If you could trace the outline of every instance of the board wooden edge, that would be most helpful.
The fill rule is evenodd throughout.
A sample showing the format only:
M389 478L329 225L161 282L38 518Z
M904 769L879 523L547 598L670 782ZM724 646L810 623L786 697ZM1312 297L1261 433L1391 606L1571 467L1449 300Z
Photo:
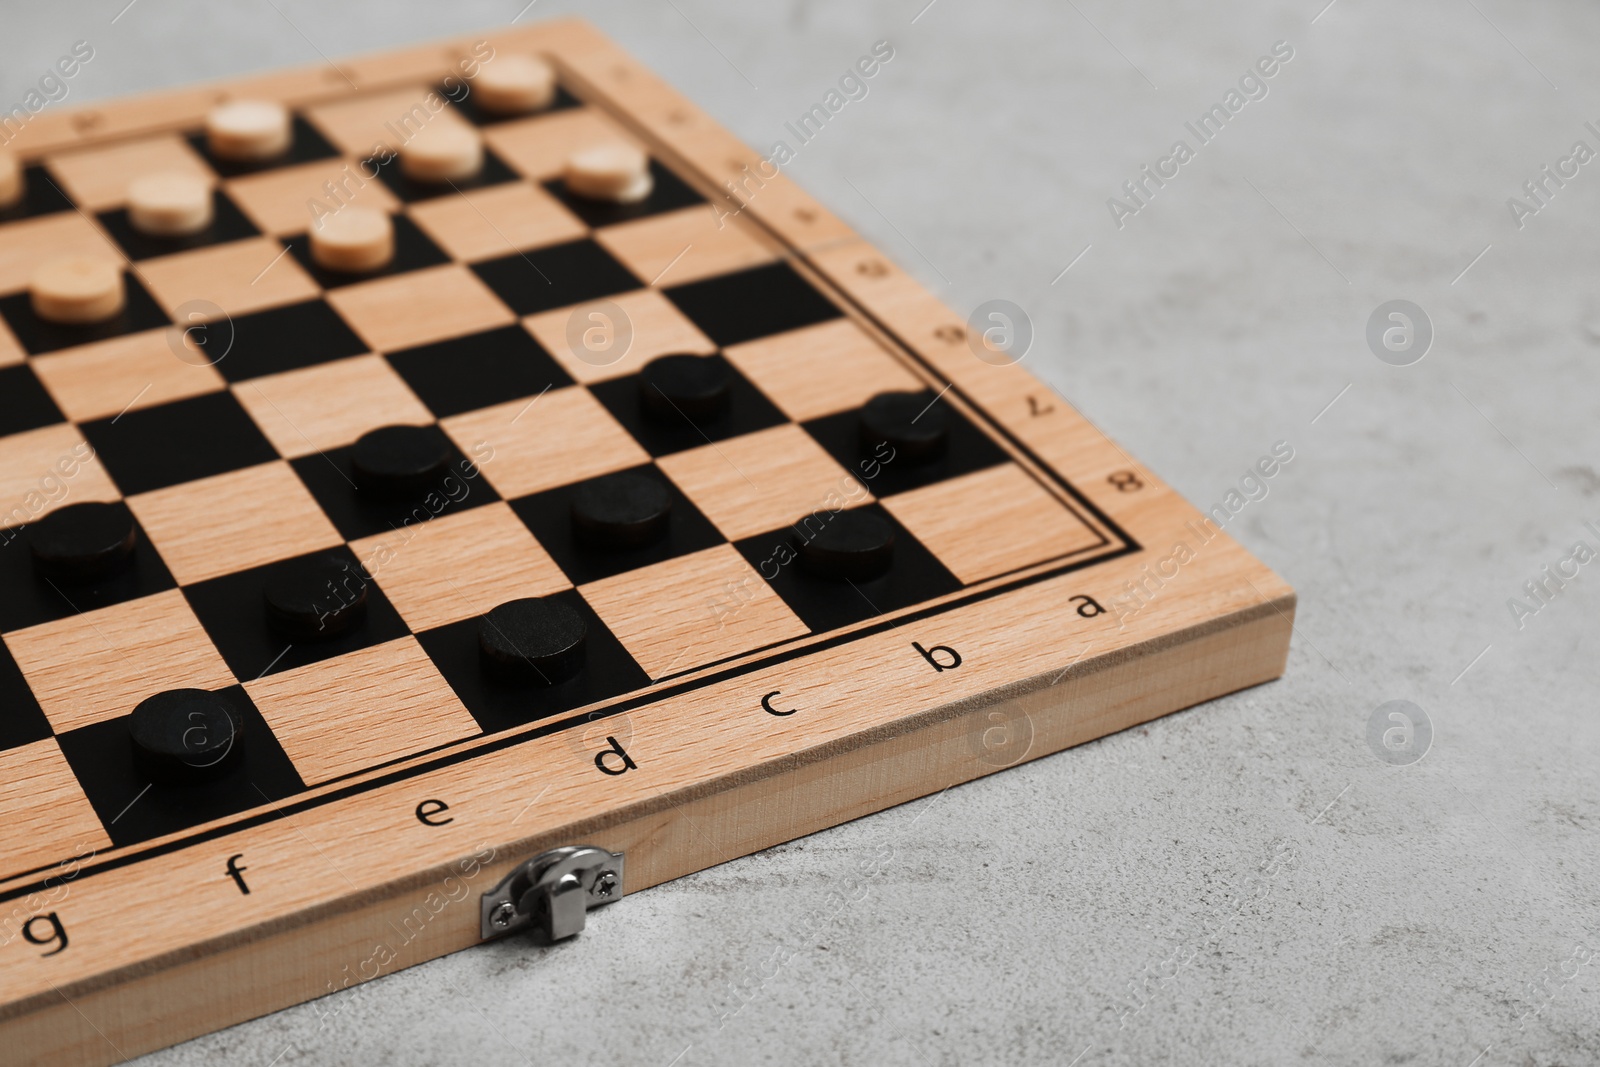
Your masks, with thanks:
M362 981L478 943L477 897L515 863L547 847L584 842L628 851L630 892L1111 733L1282 674L1296 605L1289 586L1220 533L1227 546L1216 566L1252 587L1257 597L1208 602L1198 591L1179 592L1137 631L1154 635L978 696L944 704L700 784L491 846L494 858L477 862L466 896L433 913L429 904L459 865L441 865L300 910L294 915L104 971L50 992L0 1006L0 1033L30 1060L48 1063L113 1062L331 992L347 972ZM1009 427L1040 459L1087 493L1092 503L1151 548L1150 531L1165 533L1202 516L1064 403L1061 417L1039 425L1018 420L1037 395L1054 395L1020 366L990 366L972 358L958 316L781 174L740 212L805 257L804 267L867 308L880 339L912 351ZM584 22L565 19L485 36L498 46L558 50L564 74L575 76L695 172L734 174L760 157ZM31 155L180 127L219 98L220 86L204 86L77 109L97 117L86 123L69 112L49 115L22 150ZM339 63L367 90L424 78L476 36ZM253 92L294 103L341 88L326 65L227 82L227 93ZM426 914L420 935L371 975L361 972L398 917L416 916ZM1025 722L1032 742L1019 757L1001 763L972 737ZM1103 485L1105 472L1126 460L1154 490L1141 500L1125 499ZM594 916L595 933L627 920L625 903ZM1170 615L1202 620L1173 625Z
M28 1063L107 1065L359 984L480 943L477 898L522 859L547 847L581 841L627 853L629 893L959 785L1278 677L1284 670L1296 601L1292 592L1279 597L1069 670L1055 681L1034 678L994 697L935 708L825 753L809 753L705 789L618 811L498 848L463 874L468 857L351 901L336 912L268 934L240 939L223 951L196 950L155 961L87 990L46 994L4 1025L8 1048ZM579 938L627 937L627 900L591 914L590 929ZM997 729L1028 738L1021 750L996 753L973 739ZM383 953L401 924L420 933L396 952ZM324 1023L343 1009L331 1001Z

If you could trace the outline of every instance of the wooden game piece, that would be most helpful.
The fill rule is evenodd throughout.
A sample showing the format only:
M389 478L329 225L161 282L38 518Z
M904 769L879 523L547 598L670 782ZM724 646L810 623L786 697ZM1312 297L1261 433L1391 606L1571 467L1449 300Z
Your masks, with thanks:
M364 618L367 596L367 580L349 560L337 555L325 554L278 563L268 574L263 593L266 619L273 629L291 640L310 641L330 639L348 631Z
M943 408L922 393L890 392L876 395L863 406L860 415L860 439L864 453L869 453L885 442L893 448L896 462L923 463L937 458L944 453L948 436L948 418Z
M238 162L257 162L275 158L287 152L292 144L292 127L290 114L283 105L272 101L247 99L227 102L212 109L206 119L207 141L212 153L222 159Z
M431 183L443 183L471 178L481 170L484 157L482 137L473 128L441 121L435 121L419 130L399 151L402 172L412 180Z
M8 152L0 152L0 209L8 208L20 202L26 191L26 187L23 169L15 154Z
M357 487L363 492L390 498L406 498L420 494L438 486L450 463L451 453L448 438L434 426L392 425L372 430L361 436L351 449L350 457Z
M141 176L129 184L127 209L129 221L133 228L145 234L167 237L190 235L205 229L213 220L213 195L208 183L192 173L177 171L164 171Z
M557 684L574 676L583 667L588 624L577 611L554 597L517 599L500 605L483 616L479 630L480 648L485 670L495 677L546 686Z
M34 567L48 579L76 582L90 582L108 578L125 569L131 560L136 540L136 529L131 513L121 505L103 502L80 502L56 509L33 526L30 539Z
M711 357L688 354L673 354L656 358L642 368L639 379L640 397L643 410L652 417L675 425L685 419L709 419L719 416L728 406L730 377L726 367L721 361Z
M541 110L550 106L556 95L556 75L552 66L541 58L524 54L498 55L493 62L483 66L470 84L478 106L486 111L497 114L518 114Z
M244 755L243 719L226 694L202 689L188 688L160 692L141 701L134 709L128 721L135 769L152 780L172 785L189 785L216 780L237 765Z
M895 534L892 525L871 511L847 510L831 516L823 527L809 538L796 533L795 542L802 567L817 577L842 581L865 581L880 577L889 571L893 560Z
M375 208L349 205L324 218L308 232L312 259L323 268L350 273L364 273L381 269L393 260L395 249L394 225L388 213Z
M648 154L626 142L616 141L588 147L575 152L569 158L563 175L567 190L575 195L595 200L622 203L636 203L648 197L653 187Z
M572 495L570 509L574 532L581 544L590 543L609 548L636 548L652 543L666 534L671 518L672 496L659 481L636 473L622 472L597 478L579 485Z
M82 325L97 323L114 317L122 311L126 298L122 271L107 259L83 256L65 256L46 261L37 268L31 279L30 299L33 310L41 319L59 324Z

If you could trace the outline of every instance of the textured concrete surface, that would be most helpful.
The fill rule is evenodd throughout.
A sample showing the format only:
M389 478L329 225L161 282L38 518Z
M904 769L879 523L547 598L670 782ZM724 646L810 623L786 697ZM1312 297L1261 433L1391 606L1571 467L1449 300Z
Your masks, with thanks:
M1579 0L1520 6L1505 0L1238 0L1160 4L838 0L757 5L688 0L573 5L537 0L523 19L579 8L750 142L764 148L878 38L893 41L897 57L794 163L790 173L960 309L1000 296L1026 307L1038 332L1029 363L1115 438L1202 506L1217 502L1276 440L1291 442L1296 457L1231 529L1298 588L1302 606L1286 679L630 898L575 944L548 952L513 943L482 947L150 1057L150 1065L519 1062L949 1064L967 1062L1539 1065L1600 1063L1600 964L1590 962L1600 910L1596 696L1600 568L1585 568L1520 627L1507 602L1600 524L1600 300L1595 283L1600 162L1582 168L1519 228L1505 201L1600 124L1600 10ZM74 100L332 56L506 22L522 2L182 5L166 0L87 5L9 6L0 48L0 99L11 100L77 37L93 40L98 56L73 86ZM1120 230L1105 203L1280 40L1294 58ZM1399 297L1421 305L1437 333L1426 359L1405 368L1379 362L1364 339L1369 314ZM1395 698L1416 702L1433 723L1432 751L1411 766L1382 762L1365 739L1373 710ZM868 891L841 908L829 894L866 861Z

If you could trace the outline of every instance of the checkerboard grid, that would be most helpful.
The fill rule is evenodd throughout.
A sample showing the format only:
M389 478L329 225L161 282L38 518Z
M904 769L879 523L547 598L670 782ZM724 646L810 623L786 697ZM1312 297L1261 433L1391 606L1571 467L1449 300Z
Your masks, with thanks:
M595 227L579 222L584 226L584 236L581 240L593 242L597 234L597 230L604 227ZM226 384L223 389L237 395L241 386L248 384L253 379L246 379L240 382L234 382ZM360 354L343 356L328 362L350 362L355 360L369 358L365 352ZM327 292L319 285L316 301L327 307ZM261 420L252 413L251 418L257 429L262 431L265 437L266 427L261 425ZM516 251L519 255L538 250L538 246L522 247ZM410 214L416 205L408 204L400 207L400 212ZM588 390L587 385L573 383L561 387ZM524 183L530 182L536 186L540 184L534 179L523 177L515 180ZM648 279L638 279L639 289L648 289ZM721 535L721 539L718 543L724 546L729 545L729 538L725 535ZM220 185L225 191L230 181L235 179L220 179ZM392 364L390 357L394 353L378 353ZM279 455L285 457L283 448L274 446ZM448 258L451 263L461 263L453 256ZM381 591L381 579L375 579ZM437 416L432 420L436 425L439 421ZM250 679L239 678L240 683ZM315 366L327 366L326 362ZM439 247L436 241L434 247ZM411 633L408 627L406 633ZM337 315L337 309L333 310Z

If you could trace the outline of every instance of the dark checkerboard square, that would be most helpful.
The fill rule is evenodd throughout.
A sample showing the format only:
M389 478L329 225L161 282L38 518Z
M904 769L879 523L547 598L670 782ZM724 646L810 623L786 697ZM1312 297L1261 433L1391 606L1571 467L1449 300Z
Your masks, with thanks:
M652 464L630 469L629 473L645 476L665 486L673 500L667 534L655 543L637 548L620 549L596 546L574 532L571 519L571 500L580 483L575 483L511 501L511 507L573 584L580 585L712 547L725 540L716 528L664 473Z
M0 437L23 432L63 421L64 417L31 368L26 364L0 369Z
M35 355L170 325L169 318L134 274L123 272L127 303L117 316L103 322L85 325L65 325L46 321L35 315L27 291L0 298L0 313L26 351Z
M116 417L82 424L81 429L124 495L133 495L278 459L277 453L230 391L221 391L153 407L125 412Z
M675 413L664 416L646 412L640 402L640 375L630 375L591 385L590 390L616 419L654 456L661 456L775 426L787 421L779 409L720 355L703 357L722 364L730 375L729 400L722 414L716 418L702 419Z
M261 715L241 686L223 690L244 721L238 742L244 746L242 760L220 780L199 784L151 783L133 764L128 715L67 732L58 738L63 753L114 844L119 847L137 843L280 800L304 790L302 781Z
M797 539L816 536L832 516L825 510L793 526L744 539L734 546L813 632L822 632L869 619L961 590L961 582L925 547L876 503L855 510L868 511L889 522L896 532L893 560L889 573L864 583L820 578L806 571L793 554Z
M282 239L289 245L291 255L323 289L333 289L346 285L409 272L450 262L450 258L406 215L392 216L395 240L394 258L380 270L365 272L349 272L330 270L317 264L312 256L308 235L300 234Z
M476 507L501 499L490 484L452 442L447 444L452 457L447 472L441 476L437 487L413 500L376 498L357 489L350 459L350 446L291 460L291 465L345 540L354 540Z
M722 347L806 326L841 316L841 311L787 264L779 262L666 289L664 293L711 339Z
M410 631L376 582L366 579L366 605L364 619L347 632L325 640L294 642L280 635L268 625L264 607L265 586L275 568L292 565L293 560L276 562L184 587L189 604L236 677L246 682L403 637ZM295 559L333 555L347 559L351 575L365 575L352 550L342 546ZM330 589L330 598L339 594Z
M572 679L550 686L501 682L486 675L481 666L478 636L481 620L474 618L419 634L417 640L485 732L502 730L601 701L649 685L649 678L575 589L554 595L580 613L586 621L585 665Z
M281 156L264 161L242 162L221 159L213 155L203 132L190 135L187 141L202 156L215 172L224 177L232 177L338 157L338 151L321 133L301 116L295 115L292 120L292 141L289 151Z
M519 315L527 315L596 299L639 288L642 282L598 244L588 238L472 264L472 269L499 297Z
M4 645L0 643L0 750L14 748L47 738L52 734L49 723L16 663Z
M517 121L581 106L581 102L564 88L557 86L555 98L549 107L536 112L505 114L487 111L478 106L476 96L470 93L458 101L453 99L442 85L435 89L442 96L452 99L452 106L457 113L476 126L490 126L509 121Z
M633 220L705 203L704 198L675 174L656 161L651 159L650 167L654 185L649 196L638 202L624 204L594 200L569 193L562 179L552 179L543 183L545 188L590 227L595 228Z
M388 361L436 416L442 418L572 385L572 379L522 326L514 325L388 354Z
M390 191L405 204L521 180L519 175L508 166L491 150L485 147L482 168L470 177L453 179L442 182L422 182L411 179L402 172L400 159L398 155L381 164L374 158L363 161L363 174L369 174L374 167L379 171L379 178Z
M213 190L213 221L207 228L193 234L169 237L155 236L143 233L134 228L125 209L102 212L97 217L102 226L113 238L128 258L136 261L258 236L258 230L222 190Z
M368 347L326 302L315 300L239 316L210 327L208 342L221 348L226 354L216 362L216 369L231 382L284 372L365 353Z
M0 223L20 220L63 211L74 210L74 205L41 165L31 165L23 169L24 195L19 202L0 210Z
M935 400L936 394L927 390L923 395L933 410L943 409L949 428L947 447L942 455L926 463L911 463L899 458L886 446L862 444L859 409L854 409L801 424L837 462L863 478L871 492L879 499L996 465L1009 458L998 445L943 400Z
M135 524L135 546L130 566L110 578L90 583L71 583L38 575L34 569L31 548L33 525L0 532L0 612L0 632L10 632L147 596L173 588L177 584L143 529L120 502L114 505Z

